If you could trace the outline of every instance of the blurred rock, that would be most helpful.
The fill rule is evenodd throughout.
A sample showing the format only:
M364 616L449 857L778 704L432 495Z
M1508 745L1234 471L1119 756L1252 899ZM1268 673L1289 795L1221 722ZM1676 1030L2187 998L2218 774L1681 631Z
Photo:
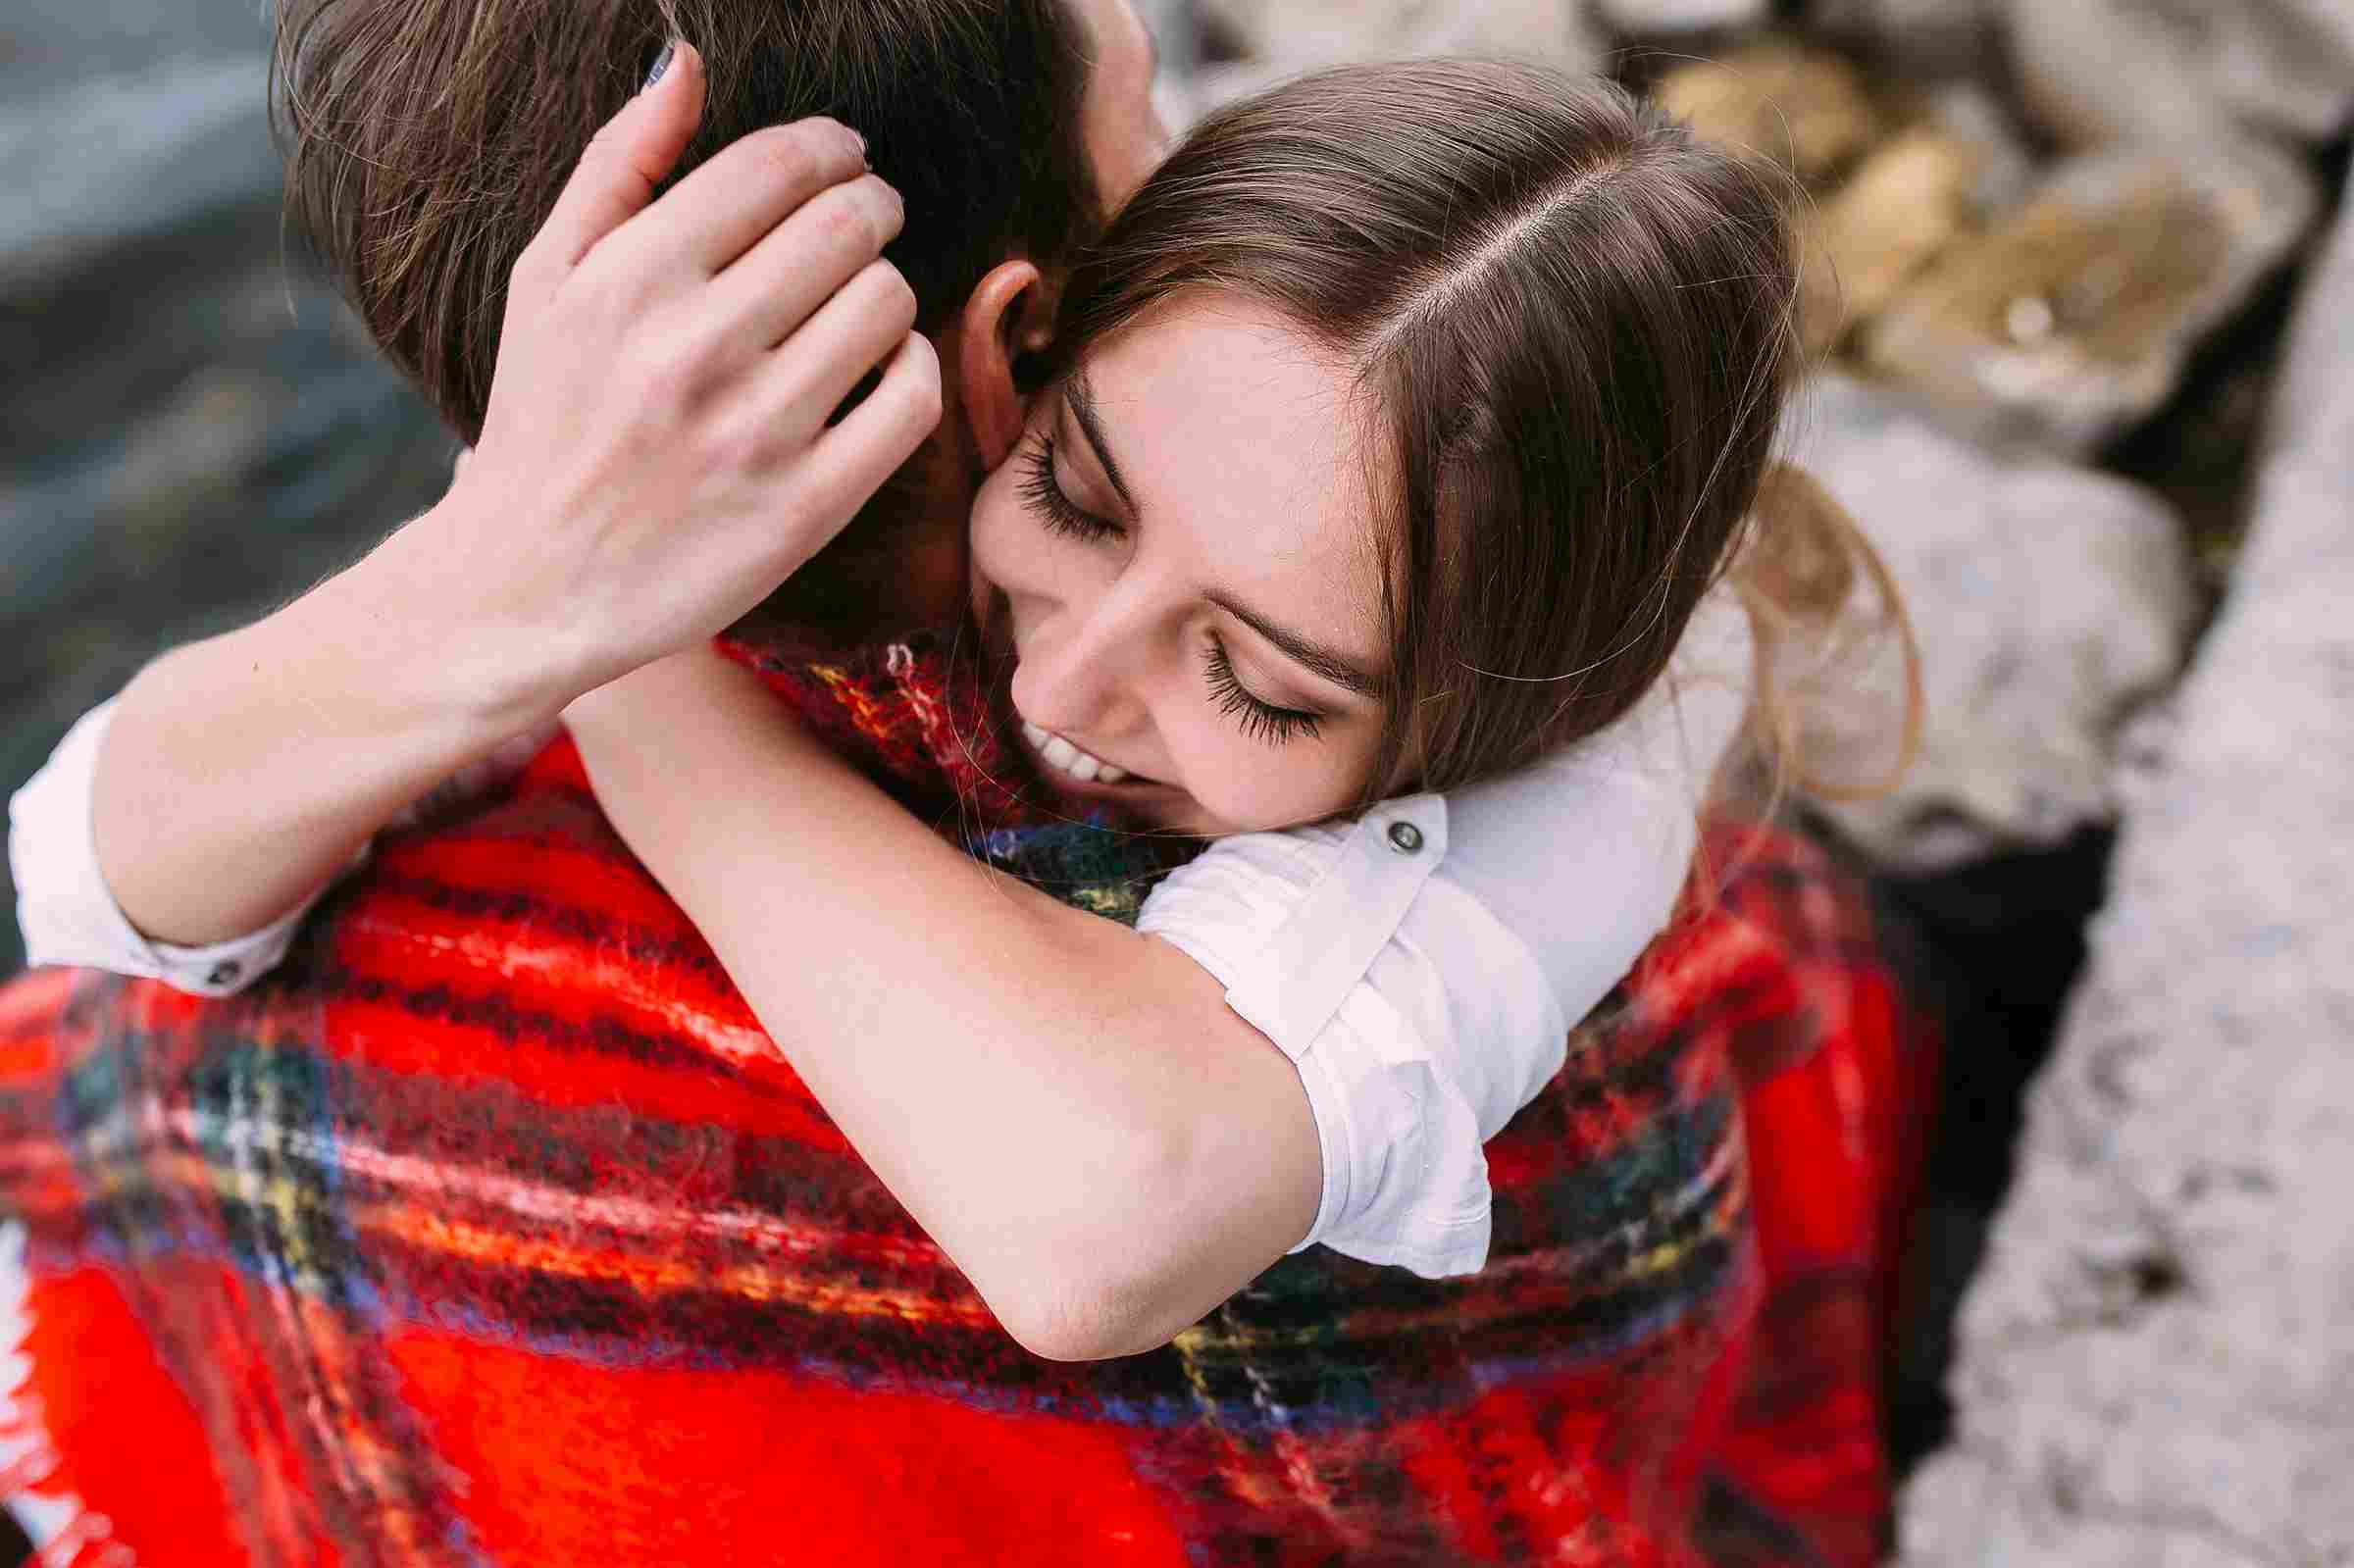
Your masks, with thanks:
M1654 90L1659 102L1708 140L1771 161L1813 182L1823 181L1862 155L1880 134L1880 120L1857 69L1835 54L1782 42L1765 42L1729 52L1719 60L1683 65L1663 76Z
M2022 90L2039 118L2060 137L2082 147L2128 139L2196 140L2230 120L2296 137L2319 141L2344 126L2354 111L2354 8L2341 0L2005 0L2012 53Z
M0 634L24 651L0 677L0 713L39 700L42 691L103 694L108 676L76 656L75 626L114 623L145 649L159 648L207 619L256 612L311 583L438 494L452 440L403 383L344 331L341 305L316 278L261 270L196 278L161 295L153 342L90 339L103 364L40 369L30 379L67 410L83 409L77 431L30 450L1 427L0 456L13 459L0 483ZM209 328L221 334L197 349L186 338ZM137 392L109 407L101 400L126 386ZM71 314L84 299L69 294L59 303Z
M1139 0L1137 10L1156 42L1162 77L1183 87L1200 69L1203 53L1203 24L1197 0Z
M1591 0L1597 19L1620 32L1637 35L1657 34L1761 25L1770 18L1770 0Z
M2227 140L2207 149L2122 150L2073 159L2058 168L2032 198L1988 232L1952 247L1908 286L1864 335L1866 361L1981 439L2080 454L2157 409L2175 386L2192 346L2237 308L2306 234L2320 204L2305 170L2265 146Z
M1601 61L1600 47L1571 5L1561 0L1487 0L1435 4L1427 0L1199 0L1205 19L1242 43L1253 61L1272 66L1300 68L1333 63L1437 54L1501 54L1591 69Z
M11 0L0 14L0 103L21 106L89 77L138 72L170 59L186 57L263 59L270 35L267 8L253 0Z
M1824 351L1855 323L1874 317L1892 300L1907 279L1964 233L1974 212L1980 158L1968 144L1939 131L1923 127L1901 135L1875 150L1837 192L1818 207L1803 259L1802 331L1811 351Z
M1908 874L1936 873L2000 852L2055 846L2080 829L2115 820L2112 738L2124 718L2171 683L2180 667L2195 609L2185 549L2176 522L2163 503L2126 481L2049 461L2012 462L1953 436L1874 388L1832 374L1813 380L1798 412L1798 458L1854 515L1894 576L1919 640L1926 704L1922 755L1890 796L1819 808L1881 867ZM1900 693L1894 660L1879 657L1831 667L1839 701L1819 705L1823 730L1808 738L1809 763L1840 779L1867 779L1880 771Z
M1297 74L1328 65L1438 55L1473 55L1536 60L1573 73L1603 70L1606 50L1569 0L1479 0L1435 4L1428 0L1198 0L1208 30L1243 58L1207 67L1192 86L1190 108L1195 116Z
M2354 1230L2345 1223L2354 1100L2345 1048L2354 1029L2354 203L2310 283L2273 411L2254 526L2226 608L2179 695L2165 757L2126 816L2106 911L2093 926L2093 961L2051 1066L2033 1092L2018 1180L1963 1313L1956 1443L1921 1471L1905 1495L1902 1542L1913 1568L2141 1568L2153 1564L2325 1564L2354 1560Z
M1939 84L1924 95L1919 109L1925 124L1971 150L1977 176L1970 193L1978 216L1989 217L2019 205L2029 194L2035 177L2035 162L2006 108L1989 90L1975 80L1960 79Z
M112 246L172 232L227 209L272 198L278 187L279 167L267 126L264 67L254 58L205 58L169 63L141 73L84 80L0 111L0 186L12 194L0 208L0 293L23 290L42 277L72 270Z
M1807 12L1808 22L1827 35L1864 46L1905 73L1938 78L1981 71L1999 50L2002 17L2000 0L1812 0Z

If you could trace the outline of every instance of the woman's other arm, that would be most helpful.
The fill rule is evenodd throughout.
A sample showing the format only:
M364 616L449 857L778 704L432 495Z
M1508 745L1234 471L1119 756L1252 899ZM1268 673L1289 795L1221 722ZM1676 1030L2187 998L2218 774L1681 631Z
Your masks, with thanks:
M880 254L903 219L897 196L865 171L863 147L845 127L816 120L744 137L652 200L701 117L701 63L682 47L679 65L600 132L511 278L498 371L480 441L447 498L351 569L255 626L165 655L127 687L97 759L90 823L96 861L123 916L150 938L186 947L221 941L270 923L317 891L397 809L507 738L552 718L574 696L720 630L755 604L829 540L938 422L938 371L928 343L912 332L913 294ZM826 421L862 376L888 360L882 383L837 425Z
M1040 1355L1071 1361L1139 1352L1164 1343L1307 1236L1322 1191L1317 1128L1293 1064L1225 1005L1220 984L1178 949L1061 904L956 852L794 726L756 679L700 649L651 667L579 702L566 714L601 803L624 837L700 929L780 1048L888 1188L961 1267L1012 1336Z

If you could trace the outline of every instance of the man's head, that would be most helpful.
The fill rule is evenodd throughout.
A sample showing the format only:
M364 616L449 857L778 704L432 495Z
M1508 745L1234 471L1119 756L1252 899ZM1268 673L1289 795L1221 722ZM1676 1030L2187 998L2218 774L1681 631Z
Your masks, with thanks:
M889 554L886 542L916 512L962 512L974 468L968 378L1005 379L1021 356L1043 345L1060 269L1150 168L1162 134L1151 108L1151 45L1128 0L280 0L274 101L287 160L288 203L384 352L468 442L477 436L488 401L508 276L597 128L635 92L668 37L690 40L705 60L708 91L701 127L677 175L751 130L822 113L865 134L874 168L905 197L908 223L889 254L917 292L921 327L941 343L947 382L944 435L842 540L845 560Z

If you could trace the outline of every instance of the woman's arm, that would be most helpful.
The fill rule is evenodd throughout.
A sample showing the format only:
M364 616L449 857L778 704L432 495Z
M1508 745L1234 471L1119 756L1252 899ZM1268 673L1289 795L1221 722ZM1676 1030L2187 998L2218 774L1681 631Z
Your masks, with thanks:
M253 626L171 651L145 668L121 694L99 750L90 789L91 843L106 886L131 926L158 941L190 948L225 942L266 927L326 885L387 819L439 782L543 717L550 694L531 689L528 659L504 657L495 630L434 612L433 581L403 581L413 554L398 537L361 564Z
M988 899L965 899L980 872L808 744L751 679L711 657L685 656L586 701L569 714L613 819L703 929L764 1020L859 1145L1031 1344L1081 1357L1153 1348L1275 1259L1284 1238L1438 1279L1477 1271L1487 1260L1492 1204L1483 1147L1561 1069L1567 1030L1615 985L1669 917L1686 880L1702 797L1745 708L1746 622L1733 604L1698 619L1671 680L1612 729L1527 770L1455 794L1388 802L1357 825L1225 838L1154 890L1139 924L1151 942L1002 879L987 878ZM862 1085L828 1076L855 1057L921 1072L933 1041L985 1030L1038 1082L1057 1083L1112 1052L1108 1112L1081 1102L1066 1142L1049 1135L1028 1169L997 1170L988 1139L970 1140L962 1084L925 1107L947 1130L858 1101ZM1124 1120L1162 1128L1123 1146L1200 1151L1198 1161L1145 1159L1143 1176L1094 1185L1108 1212L1081 1216L1094 1233L1135 1239L1125 1276L1087 1267L1122 1257L1043 1228L1015 1235L1039 1248L993 1271L965 1236L1051 1212L1056 1154ZM1154 1067L1233 1063L1218 1078L1164 1085ZM1012 1097L1004 1116L1025 1127L1058 1108ZM911 981L890 969L905 953L925 954ZM1420 853L1400 853L1399 824L1412 823ZM658 733L664 749L646 756L629 742ZM1166 942L1195 966L1169 971Z
M511 278L498 367L480 441L447 499L351 569L256 626L165 655L127 687L97 759L90 824L95 859L122 914L150 938L185 947L223 941L271 922L318 890L396 809L509 737L552 718L573 696L714 632L748 610L829 540L938 423L938 363L913 328L913 294L879 254L903 219L897 196L865 171L863 146L845 127L819 120L758 132L724 150L653 201L701 118L701 62L682 46L678 65L600 132ZM838 424L827 421L859 379L889 360L881 384Z
M958 853L797 729L755 678L702 649L652 666L578 702L566 714L600 801L626 840L696 923L780 1048L884 1183L966 1273L1011 1334L1036 1353L1061 1360L1093 1359L1155 1348L1233 1293L1308 1234L1322 1187L1317 1128L1298 1073L1280 1050L1226 1007L1221 985L1176 948L1065 906Z

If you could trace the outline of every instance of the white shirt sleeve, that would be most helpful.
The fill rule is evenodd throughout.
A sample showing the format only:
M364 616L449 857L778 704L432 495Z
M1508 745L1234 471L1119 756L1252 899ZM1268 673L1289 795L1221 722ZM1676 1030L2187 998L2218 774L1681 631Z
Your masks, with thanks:
M110 699L79 719L38 773L11 797L9 862L18 893L18 918L29 965L72 965L160 981L190 994L221 997L237 991L280 964L302 918L325 889L266 929L218 944L192 948L149 941L125 917L101 875L92 835L92 797L99 748L116 708Z
M1483 1146L1559 1073L1570 1028L1614 986L1671 917L1689 872L1705 789L1747 712L1747 624L1728 593L1704 605L1668 678L1617 725L1521 773L1456 792L1388 801L1356 823L1225 837L1165 881L1146 901L1137 929L1178 945L1227 986L1227 1002L1292 1059L1309 1098L1323 1158L1323 1189L1314 1224L1294 1252L1319 1242L1347 1255L1435 1278L1477 1272L1487 1260L1493 1208Z
M197 948L148 940L129 923L103 879L92 838L92 804L98 754L117 703L109 699L79 719L43 766L10 800L9 859L18 898L18 918L29 965L72 965L163 982L190 995L225 996L238 992L281 964L304 917L334 884L323 887L275 923L234 939ZM558 731L553 722L516 737L458 773L390 820L397 827L473 793L525 765ZM368 859L371 846L363 844L341 876L347 877Z

